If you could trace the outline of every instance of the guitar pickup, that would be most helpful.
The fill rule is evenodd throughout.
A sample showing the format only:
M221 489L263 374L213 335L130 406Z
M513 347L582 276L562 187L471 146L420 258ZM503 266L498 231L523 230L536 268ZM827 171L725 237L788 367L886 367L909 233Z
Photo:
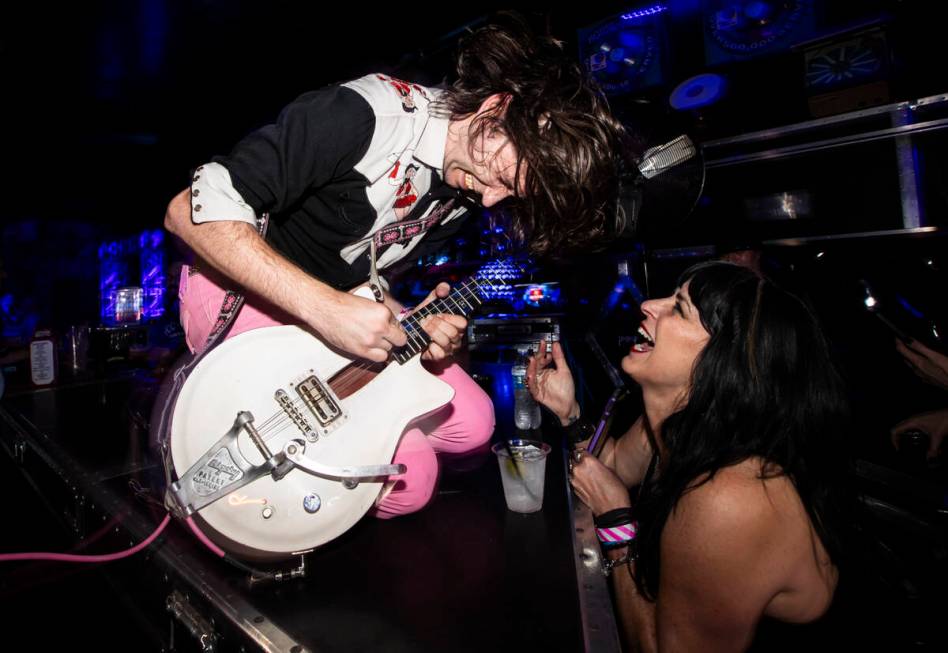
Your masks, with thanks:
M339 425L345 418L339 401L330 388L314 375L310 375L298 383L295 389L300 398L318 423L320 430L324 435Z

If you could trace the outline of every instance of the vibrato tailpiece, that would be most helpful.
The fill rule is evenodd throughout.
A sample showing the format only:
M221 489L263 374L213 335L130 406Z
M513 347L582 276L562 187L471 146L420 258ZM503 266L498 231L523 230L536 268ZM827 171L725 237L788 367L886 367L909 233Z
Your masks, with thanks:
M304 456L307 444L302 440L292 440L286 443L281 451L272 454L264 439L253 425L254 418L250 412L242 411L237 416L230 430L222 437L175 482L170 485L166 499L169 508L180 516L187 517L236 490L268 474L276 481L280 481L292 470L298 468L310 474L342 482L345 487L353 488L361 481L405 473L407 468L400 464L337 466L324 465ZM263 464L255 465L243 455L238 445L238 437L243 431L247 434L264 459Z

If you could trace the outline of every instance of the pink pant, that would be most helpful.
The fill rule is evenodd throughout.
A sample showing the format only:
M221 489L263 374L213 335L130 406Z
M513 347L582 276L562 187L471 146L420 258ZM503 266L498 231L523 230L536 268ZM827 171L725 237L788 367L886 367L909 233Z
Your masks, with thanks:
M438 471L437 453L465 453L484 446L489 440L494 428L493 404L488 396L456 363L442 365L426 365L427 369L454 388L455 396L452 402L435 412L411 424L402 435L393 460L406 466L408 471L397 478L393 484L386 487L371 514L384 519L411 513L423 508L432 497L437 483ZM224 290L206 275L192 272L186 265L182 270L179 291L181 323L186 335L187 344L192 352L203 345L216 320L224 295ZM245 303L228 334L228 338L256 328L293 323L293 318L259 298Z

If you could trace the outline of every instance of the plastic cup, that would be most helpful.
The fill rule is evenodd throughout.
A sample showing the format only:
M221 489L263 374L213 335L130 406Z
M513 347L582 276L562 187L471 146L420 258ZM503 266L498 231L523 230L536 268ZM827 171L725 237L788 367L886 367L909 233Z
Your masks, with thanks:
M516 439L496 444L491 447L498 460L507 508L518 513L531 513L539 511L542 507L543 502L546 458L551 449L549 445L538 441Z

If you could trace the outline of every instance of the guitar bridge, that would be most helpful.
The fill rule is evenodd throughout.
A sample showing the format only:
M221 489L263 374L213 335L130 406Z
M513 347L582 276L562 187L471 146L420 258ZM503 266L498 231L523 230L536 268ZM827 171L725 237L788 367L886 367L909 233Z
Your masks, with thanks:
M295 385L296 392L317 422L319 431L324 435L332 431L344 421L345 417L338 399L330 388L314 375L310 375Z
M302 433L308 441L314 442L318 439L318 435L313 429L306 418L294 403L287 392L283 389L279 389L274 393L274 398L286 414Z

